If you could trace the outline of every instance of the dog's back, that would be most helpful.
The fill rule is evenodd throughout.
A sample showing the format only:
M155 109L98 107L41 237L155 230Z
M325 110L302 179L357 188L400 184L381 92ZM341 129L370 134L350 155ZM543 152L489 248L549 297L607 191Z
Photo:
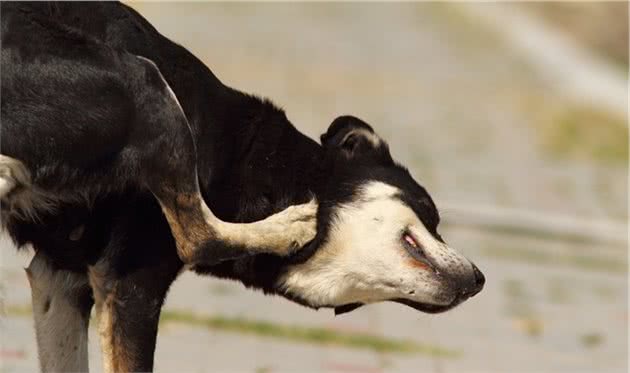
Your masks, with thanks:
M109 47L147 58L157 65L169 84L174 90L191 122L195 121L197 115L193 115L198 108L193 109L191 104L200 105L216 98L206 95L223 96L227 89L204 64L187 50L162 35L145 19L133 9L119 2L30 2L11 5L10 7L30 12L74 30L85 36L99 41ZM198 89L200 82L204 85L203 90ZM202 92L203 96L194 97ZM3 2L3 13L5 5Z

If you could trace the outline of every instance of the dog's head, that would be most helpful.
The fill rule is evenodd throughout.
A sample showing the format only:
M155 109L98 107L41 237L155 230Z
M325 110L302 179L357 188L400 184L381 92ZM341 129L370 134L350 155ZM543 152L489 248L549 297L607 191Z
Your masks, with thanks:
M354 117L344 116L336 119L320 138L332 164L326 188L320 193L319 232L311 251L303 261L288 266L276 284L281 292L313 306L334 307L339 312L350 311L359 305L383 301L396 301L426 312L440 312L451 308L479 292L484 284L484 277L474 264L448 245L438 233L439 215L436 206L427 191L415 181L407 170L393 161L387 145L368 124Z
M345 116L335 119L321 139L326 156L326 174L315 192L319 201L317 237L292 258L282 258L265 255L240 260L235 263L221 265L229 271L222 275L238 278L247 285L262 288L269 293L274 293L310 307L332 307L338 313L348 312L364 304L386 301L393 301L405 304L424 312L435 313L448 310L481 291L485 280L483 275L474 264L448 245L438 233L439 215L433 200L424 188L415 181L407 170L392 159L387 145L368 124L354 117ZM215 274L223 274L214 269Z

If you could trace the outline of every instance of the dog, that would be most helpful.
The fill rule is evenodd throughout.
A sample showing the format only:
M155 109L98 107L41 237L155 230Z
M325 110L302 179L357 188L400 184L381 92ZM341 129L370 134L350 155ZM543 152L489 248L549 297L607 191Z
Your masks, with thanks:
M2 116L5 112L5 35L10 35L12 24L4 25L7 9L46 25L44 34L58 32L76 42L95 43L113 53L123 53L136 64L125 75L130 81L137 80L138 92L151 88L162 93L146 102L160 117L155 120L173 119L173 112L164 113L165 106L181 110L192 135L199 191L209 209L201 211L213 224L220 220L239 232L293 208L289 215L253 232L272 231L272 238L240 237L231 242L207 244L207 236L186 243L189 233L174 211L189 201L169 202L161 188L130 182L128 177L99 166L94 169L104 188L86 198L60 198L51 202L55 207L41 209L36 215L13 213L3 223L18 247L31 243L36 253L27 271L31 289L40 363L42 371L87 371L87 327L91 308L95 305L105 371L151 371L160 310L169 287L183 269L242 282L245 286L283 297L310 308L333 308L338 315L370 303L394 301L428 313L446 312L481 291L486 281L480 269L446 243L438 233L439 213L430 195L390 153L388 145L369 124L349 114L335 118L317 143L298 131L274 103L228 87L186 49L162 36L139 13L120 3L102 3L2 3L2 72ZM77 141L75 149L38 139L51 157L65 151L80 157L79 162L88 162L105 142L98 139L123 135L110 132L107 122L95 133L84 134L88 147ZM93 93L68 85L50 93L70 96L64 109L77 116L84 105L100 106ZM169 134L153 152L165 158L175 153L193 163L191 154ZM309 223L310 210L316 210L316 237L298 250L294 250ZM108 111L122 111L132 97L120 98L104 89ZM293 227L297 222L306 223L279 239L274 227ZM27 133L15 131L7 138L3 117L2 154L6 143ZM18 43L40 43L32 33L15 36ZM164 181L169 182L178 174L163 172ZM113 188L106 184L116 177L123 179ZM25 107L26 115L35 116L37 108ZM26 94L36 87L17 85ZM188 180L177 185L189 192ZM81 53L78 49L54 53ZM314 198L318 201L316 209L309 202ZM113 69L106 62L102 69Z

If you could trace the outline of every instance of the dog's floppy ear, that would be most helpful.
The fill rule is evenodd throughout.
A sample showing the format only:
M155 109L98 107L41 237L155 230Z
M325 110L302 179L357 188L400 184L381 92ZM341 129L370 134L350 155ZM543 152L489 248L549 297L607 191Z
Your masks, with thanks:
M320 136L322 145L326 148L337 150L350 158L359 156L370 155L386 156L391 161L387 144L375 133L372 127L363 121L353 116L340 116L331 123L326 133Z

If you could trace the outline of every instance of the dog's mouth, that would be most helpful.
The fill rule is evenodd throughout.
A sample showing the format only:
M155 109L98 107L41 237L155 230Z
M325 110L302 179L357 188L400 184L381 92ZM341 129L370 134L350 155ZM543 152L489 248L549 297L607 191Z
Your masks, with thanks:
M435 314L445 312L455 307L470 297L465 296L461 296L455 298L451 303L444 305L439 305L419 302L403 298L390 299L389 301L400 303L422 312L431 314ZM334 307L335 316L353 311L360 307L366 305L358 302Z
M426 313L432 314L441 313L449 310L453 308L463 301L458 299L447 305L436 305L412 301L407 299L401 298L396 299L391 299L390 301L406 305L419 311ZM366 305L362 303L351 303L346 305L338 306L334 307L335 315L345 314L355 310L360 307Z
M406 305L419 311L432 314L441 313L449 310L455 307L466 299L456 298L450 303L446 305L439 305L423 303L414 301L407 299L401 298L397 298L390 301Z

